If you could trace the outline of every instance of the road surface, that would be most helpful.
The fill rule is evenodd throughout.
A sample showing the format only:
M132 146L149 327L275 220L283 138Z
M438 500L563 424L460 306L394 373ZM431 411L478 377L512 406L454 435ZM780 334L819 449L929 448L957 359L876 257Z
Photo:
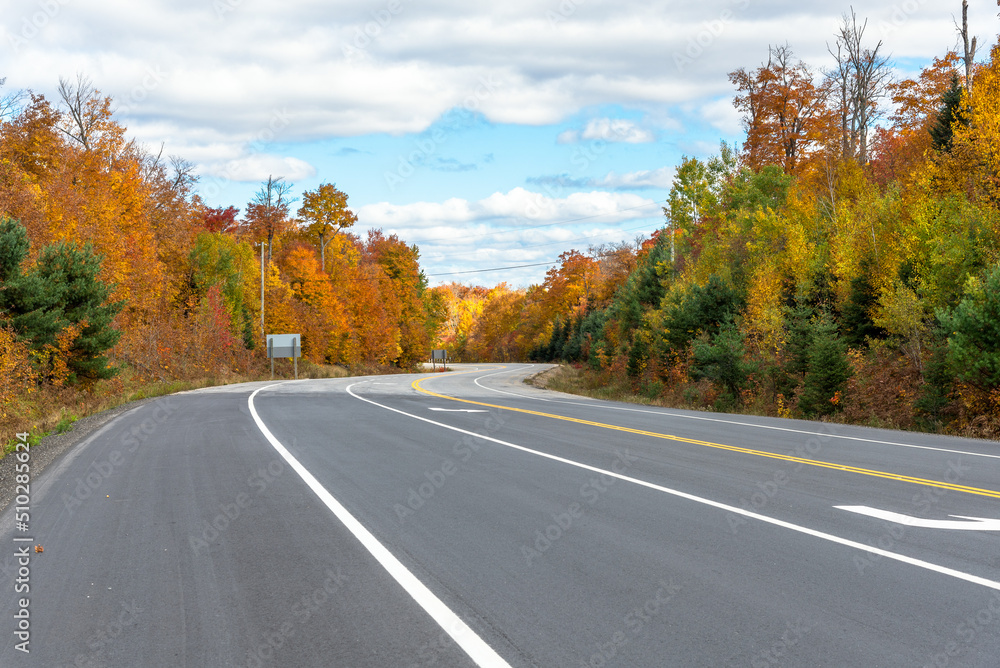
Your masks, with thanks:
M0 666L256 667L589 666L995 666L1000 656L1000 443L826 424L673 410L605 402L539 390L520 381L541 367L528 365L459 366L447 373L247 384L194 391L163 398L121 415L32 479L25 509L13 504L0 515L0 610L4 619Z

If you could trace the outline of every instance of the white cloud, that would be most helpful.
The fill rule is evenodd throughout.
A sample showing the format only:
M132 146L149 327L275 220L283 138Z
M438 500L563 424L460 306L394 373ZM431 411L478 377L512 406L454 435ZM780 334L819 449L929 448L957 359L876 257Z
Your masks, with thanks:
M710 125L727 136L734 136L742 134L742 117L733 104L731 98L721 98L703 105L698 110L698 115Z
M616 189L669 189L672 185L675 169L665 167L654 170L647 170L618 174L611 172L594 184L598 187Z
M573 143L583 140L599 140L618 143L651 143L655 141L655 136L653 132L640 127L632 121L624 119L599 118L590 120L583 130L568 130L561 133L557 138L557 142L561 144Z
M456 280L463 276L468 280L493 284L502 280L519 286L539 282L544 275L546 266L501 271L487 275L438 276L475 267L483 268L504 267L551 261L568 248L584 250L595 244L633 240L637 234L648 234L662 225L662 214L658 202L637 195L596 190L571 194L563 198L555 198L521 188L515 188L507 192L498 192L479 200L451 199L441 202L417 202L398 206L385 202L362 206L356 211L360 226L380 228L387 234L395 234L420 247L422 266L434 284Z
M567 130L560 133L557 137L557 143L562 144L569 144L578 142L580 138L580 131L576 130Z
M316 174L315 168L305 161L291 157L284 157L266 154L255 154L223 162L212 163L202 168L202 173L208 176L227 179L232 181L256 183L267 180L270 175L290 182L310 178Z
M454 198L441 202L417 202L401 205L384 202L362 206L357 211L359 222L364 226L409 230L414 242L426 236L426 230L442 224L455 225L484 225L509 228L512 234L519 228L583 219L598 218L605 224L637 219L658 211L652 200L633 194L599 191L573 193L564 198L554 198L518 187L504 193L497 192L483 199L476 201Z
M132 130L145 134L143 124L174 127L166 151L203 146L198 137L210 131L236 155L265 127L274 110L289 109L292 121L275 137L281 141L423 131L448 109L470 104L492 122L534 125L557 123L583 109L609 104L641 109L713 99L733 92L725 73L766 59L767 45L789 41L798 55L817 68L829 63L826 47L845 7L827 2L720 0L691 3L639 0L602 0L547 6L526 0L512 0L501 4L446 0L430 3L402 0L393 14L387 2L293 0L277 5L260 0L128 3L123 0L62 0L50 3L30 2L8 7L1 37L11 53L6 61L8 85L43 92L52 98L59 77L84 72L105 92L128 105ZM873 40L884 39L887 51L900 56L930 58L953 46L952 7L924 1L911 13L897 0L872 0L863 8ZM653 142L653 132L630 121L604 118L561 138L563 142L604 136L618 129L624 142ZM721 129L733 127L732 117L709 103L707 119ZM992 10L985 5L971 7L971 25L992 25ZM673 66L675 53L685 54L694 43L692 64L680 70ZM33 24L43 5L56 9ZM345 57L346 46L359 56Z

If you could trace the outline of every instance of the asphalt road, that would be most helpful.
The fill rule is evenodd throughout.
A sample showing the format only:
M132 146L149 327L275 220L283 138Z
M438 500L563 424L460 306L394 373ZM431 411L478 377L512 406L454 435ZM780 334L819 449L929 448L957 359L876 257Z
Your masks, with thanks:
M815 423L679 411L597 401L539 390L519 382L540 367L485 365L440 374L246 384L173 395L124 413L30 480L30 497L11 504L0 517L0 666L252 667L587 666L999 666L1000 658L1000 443Z

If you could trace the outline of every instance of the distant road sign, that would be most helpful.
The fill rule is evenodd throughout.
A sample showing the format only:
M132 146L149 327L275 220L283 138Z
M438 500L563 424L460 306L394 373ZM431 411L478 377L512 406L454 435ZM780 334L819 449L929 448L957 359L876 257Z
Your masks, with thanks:
M447 351L442 349L443 350L432 350L432 360L447 360Z
M267 335L267 354L268 358L296 358L301 356L301 336L298 334L276 334L272 335Z

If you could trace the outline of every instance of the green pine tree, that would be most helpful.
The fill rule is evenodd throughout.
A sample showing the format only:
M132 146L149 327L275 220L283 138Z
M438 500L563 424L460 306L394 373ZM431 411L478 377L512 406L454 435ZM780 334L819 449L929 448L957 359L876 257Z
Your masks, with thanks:
M842 392L852 372L846 353L846 348L837 331L837 326L828 315L824 314L815 323L812 340L808 350L808 367L805 377L803 391L799 404L800 409L806 416L827 415L837 410L838 406L835 402L839 392Z
M956 371L958 379L984 389L991 389L1000 386L1000 263L987 273L984 281L972 283L959 303L950 313L939 313L939 317L948 334L947 347L947 358L951 368Z
M956 121L961 122L960 107L961 103L962 89L957 75L953 74L950 87L941 97L942 104L935 121L929 129L934 148L939 151L946 152L951 151L953 139L953 128Z
M643 336L636 336L629 350L626 368L627 375L632 378L636 378L640 376L646 365L648 358L648 347Z
M546 353L546 361L556 361L560 358L562 345L563 333L563 325L560 317L557 315L553 326L553 330Z
M871 280L872 260L866 257L861 264L859 275L851 280L849 297L841 313L841 321L844 326L846 343L853 348L859 349L866 345L867 339L874 339L885 338L887 334L886 330L874 324L872 318L872 312L878 305L878 294Z
M746 386L749 376L755 369L755 365L745 360L745 338L743 332L733 323L724 324L712 341L704 337L693 344L694 362L691 371L692 378L696 380L707 378L724 390L719 407L724 408L740 403L740 391Z
M122 333L111 326L112 320L123 309L124 301L110 302L112 288L98 279L101 259L88 244L82 248L63 243L54 244L43 249L34 268L24 273L20 268L29 248L25 230L19 223L8 220L0 224L0 310L8 317L15 332L37 350L55 344L58 334L70 325L84 325L71 347L67 363L71 373L78 380L90 381L115 375L117 368L110 366L104 353L117 343Z

